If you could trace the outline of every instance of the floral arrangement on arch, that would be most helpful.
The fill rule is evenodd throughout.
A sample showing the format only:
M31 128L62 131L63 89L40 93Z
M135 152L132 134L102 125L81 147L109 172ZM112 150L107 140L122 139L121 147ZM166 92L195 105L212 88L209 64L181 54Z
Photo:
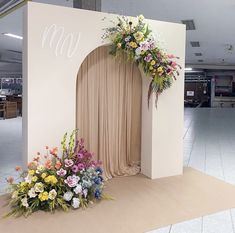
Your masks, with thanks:
M85 149L83 140L82 139L75 141L76 130L71 134L68 144L67 141L67 134L65 134L62 143L62 156L58 155L58 148L50 149L46 146L46 154L42 157L39 152L32 162L28 164L28 171L22 172L20 167L16 167L16 170L20 172L21 181L19 183L15 183L12 177L7 178L9 183L10 183L11 195L9 202L11 210L6 216L13 216L17 217L22 215L27 216L32 213L39 210L54 212L57 208L66 211L70 208L77 209L81 207L84 208L95 201L109 198L103 193L104 183L102 175L101 162L93 160L93 155Z
M175 60L180 58L173 55L169 55L161 49L156 41L152 32L149 27L149 25L144 22L144 15L137 16L137 20L133 20L129 18L124 16L118 17L118 24L113 27L106 28L103 36L103 40L108 38L111 42L111 49L110 53L116 57L124 53L127 55L128 60L136 62L136 64L141 66L144 72L147 76L151 77L151 81L149 86L148 97L148 103L149 105L150 98L153 93L156 95L156 104L159 95L165 90L171 87L173 80L176 80L176 78L179 74L180 65Z

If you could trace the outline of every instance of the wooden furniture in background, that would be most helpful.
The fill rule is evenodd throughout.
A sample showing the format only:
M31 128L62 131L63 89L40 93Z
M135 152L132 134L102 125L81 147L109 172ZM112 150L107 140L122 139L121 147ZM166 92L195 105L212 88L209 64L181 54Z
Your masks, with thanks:
M6 111L5 107L5 103L0 103L0 115L1 113L0 117L4 117L2 118L5 119Z
M7 119L12 118L16 118L17 116L17 102L10 102L6 101L5 104L5 118Z

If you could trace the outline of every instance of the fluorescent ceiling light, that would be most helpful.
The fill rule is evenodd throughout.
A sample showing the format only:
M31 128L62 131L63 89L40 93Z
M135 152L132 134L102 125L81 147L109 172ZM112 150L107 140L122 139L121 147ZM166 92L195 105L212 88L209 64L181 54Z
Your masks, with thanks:
M186 66L185 71L191 71L194 70L190 67L187 67Z
M13 38L20 39L22 40L23 38L24 37L20 36L10 33L3 33L3 35L8 36Z

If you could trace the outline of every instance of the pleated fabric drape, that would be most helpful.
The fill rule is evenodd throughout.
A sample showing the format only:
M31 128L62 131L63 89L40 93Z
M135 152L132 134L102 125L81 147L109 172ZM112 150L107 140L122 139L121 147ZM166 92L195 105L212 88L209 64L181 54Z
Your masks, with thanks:
M90 53L83 63L79 71L77 81L77 127L79 130L79 136L85 139L85 144L90 151L95 153L96 158L103 162L104 176L107 179L117 176L135 175L140 172L141 131L141 109L142 81L141 74L137 66L131 63L127 63L124 57L118 61L109 54L109 47L100 47Z

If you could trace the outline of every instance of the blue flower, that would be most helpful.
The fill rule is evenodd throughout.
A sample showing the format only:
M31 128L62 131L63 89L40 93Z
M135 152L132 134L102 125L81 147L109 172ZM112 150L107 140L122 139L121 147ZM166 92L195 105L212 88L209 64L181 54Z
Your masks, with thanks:
M96 167L96 171L100 176L103 172L103 171L99 166L97 169Z
M100 185L102 181L99 175L98 177L96 177L94 178L94 182L96 185Z
M100 199L101 197L101 191L98 189L96 189L95 192L95 197L96 199Z

